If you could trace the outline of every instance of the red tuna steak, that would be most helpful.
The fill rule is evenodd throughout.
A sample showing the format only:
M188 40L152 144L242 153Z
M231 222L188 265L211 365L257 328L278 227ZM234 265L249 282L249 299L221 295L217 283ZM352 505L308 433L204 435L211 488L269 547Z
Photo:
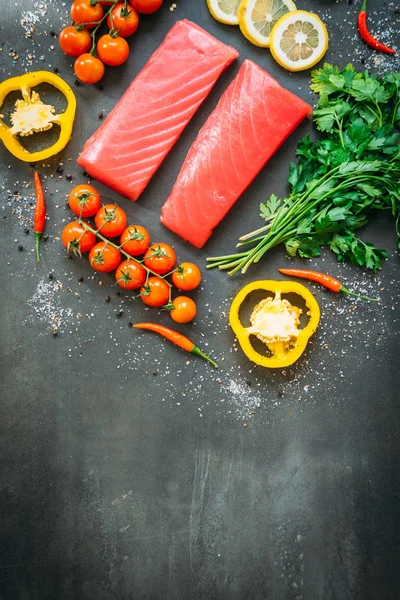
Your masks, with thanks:
M312 108L305 102L284 88L266 72L250 60L245 60L235 78L225 91L218 104L200 131L190 149L170 195L162 209L161 221L185 240L199 248L203 246L215 228L263 167L304 118L312 113Z
M198 108L210 91L220 75L238 55L236 50L224 44L190 21L182 20L173 26L160 46L153 54L101 126L85 144L77 162L93 177L130 199L136 200L142 192Z

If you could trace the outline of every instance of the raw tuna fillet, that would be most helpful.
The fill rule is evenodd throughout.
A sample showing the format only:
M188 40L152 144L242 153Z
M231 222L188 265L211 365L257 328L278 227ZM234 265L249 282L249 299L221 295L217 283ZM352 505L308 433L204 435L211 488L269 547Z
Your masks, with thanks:
M210 91L220 75L238 55L235 49L224 44L190 21L184 20L177 22L171 29L164 40L132 83L101 126L85 144L77 162L92 176L121 194L134 200L138 198L198 108Z
M190 149L170 195L162 209L161 221L169 228L198 248L202 247L218 224L271 157L306 116L311 114L312 108L305 102L284 88L266 72L250 60L245 60L236 77L223 94L217 106L200 131Z

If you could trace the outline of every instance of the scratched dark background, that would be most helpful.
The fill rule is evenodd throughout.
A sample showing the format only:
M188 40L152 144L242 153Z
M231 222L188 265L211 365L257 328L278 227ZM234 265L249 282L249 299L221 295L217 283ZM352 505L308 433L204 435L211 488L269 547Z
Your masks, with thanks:
M258 226L257 205L269 193L285 194L287 170L298 141L313 125L303 123L237 204L201 252L188 247L158 223L159 213L194 137L245 57L255 60L284 85L310 102L309 73L290 75L275 64L267 50L255 48L235 29L212 20L203 0L177 0L174 12L167 1L157 15L141 19L141 28L130 42L132 53L124 67L108 69L101 88L76 86L70 60L59 51L56 36L67 21L68 1L1 0L0 25L0 80L31 70L57 68L77 94L78 107L73 138L61 156L37 165L44 181L49 215L40 266L34 261L32 233L24 234L32 215L32 166L18 162L0 144L0 257L0 356L0 600L72 599L123 600L394 600L400 597L399 350L399 261L391 216L379 215L362 235L389 250L389 258L378 276L366 275L353 267L342 267L326 252L311 265L347 278L353 288L362 284L370 296L379 292L382 301L376 305L356 304L356 316L351 318L354 302L313 287L324 314L320 329L302 360L286 373L255 370L240 351L231 351L234 338L226 324L226 311L235 292L252 279L277 277L276 268L287 262L280 248L244 276L231 279L218 272L207 272L202 289L194 294L200 308L195 324L180 328L221 362L218 372L160 340L131 331L127 323L145 318L169 323L168 315L146 312L138 301L116 295L111 276L93 276L84 260L67 260L58 238L69 215L63 205L72 185L86 181L75 161L84 141L98 127L98 113L107 114L176 20L188 17L240 51L240 59L222 77L136 205L98 185L105 198L119 201L130 219L149 227L154 238L174 243L180 257L196 260L203 269L206 256L231 252L237 236ZM303 0L298 7L318 11L329 27L331 42L326 59L343 66L351 59L356 66L387 68L356 36L355 19L360 3ZM398 44L399 22L395 3L370 0L371 25ZM52 336L53 322L40 317L40 300L32 302L39 280L46 286L59 284L51 305L60 317L57 336ZM28 39L20 19L36 24ZM61 175L55 171L61 159L65 168Z

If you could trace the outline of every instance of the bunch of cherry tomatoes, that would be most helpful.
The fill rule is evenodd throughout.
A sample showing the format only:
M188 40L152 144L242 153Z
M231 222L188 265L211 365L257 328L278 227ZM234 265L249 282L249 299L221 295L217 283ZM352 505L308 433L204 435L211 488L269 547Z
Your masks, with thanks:
M155 12L161 7L163 0L130 0L130 4L125 0L74 0L71 7L70 12L74 25L65 27L61 32L59 38L60 47L67 55L77 57L74 66L74 71L77 78L84 83L89 84L97 83L103 76L105 71L104 65L118 66L125 62L129 55L129 46L125 38L134 34L139 26L139 14L151 14ZM96 45L96 33L105 20L109 31L100 37Z
M150 243L150 236L147 230L139 225L127 225L127 217L125 212L115 204L102 205L99 194L93 186L83 184L75 187L67 199L72 212L80 218L69 223L63 228L62 241L67 250L78 255L89 252L89 263L95 271L106 273L115 272L116 283L125 290L140 290L140 298L147 307L161 307L169 311L171 318L177 323L188 323L196 316L196 303L188 296L177 296L173 300L171 294L173 286L182 291L191 291L199 285L201 280L200 270L195 264L188 262L176 263L176 255L174 249L167 243ZM83 220L94 216L94 228L87 222ZM119 238L119 245L114 242L114 238ZM171 276L171 284L165 277Z

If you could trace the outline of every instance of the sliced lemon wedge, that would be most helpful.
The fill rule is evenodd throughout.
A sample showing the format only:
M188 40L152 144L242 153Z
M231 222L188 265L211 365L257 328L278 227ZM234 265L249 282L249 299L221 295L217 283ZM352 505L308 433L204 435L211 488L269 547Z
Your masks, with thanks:
M207 0L207 5L210 12L213 17L218 21L225 24L234 25L238 25L239 22L238 17L238 10L241 0Z
M296 6L292 0L243 0L240 4L238 13L240 29L245 37L254 44L261 47L269 47L270 43L270 35L274 26L282 16L296 10Z
M275 60L283 67L292 72L305 70L310 68L320 61L327 51L329 39L327 30L324 24L316 14L300 10L282 16L272 30L270 37L270 50Z

